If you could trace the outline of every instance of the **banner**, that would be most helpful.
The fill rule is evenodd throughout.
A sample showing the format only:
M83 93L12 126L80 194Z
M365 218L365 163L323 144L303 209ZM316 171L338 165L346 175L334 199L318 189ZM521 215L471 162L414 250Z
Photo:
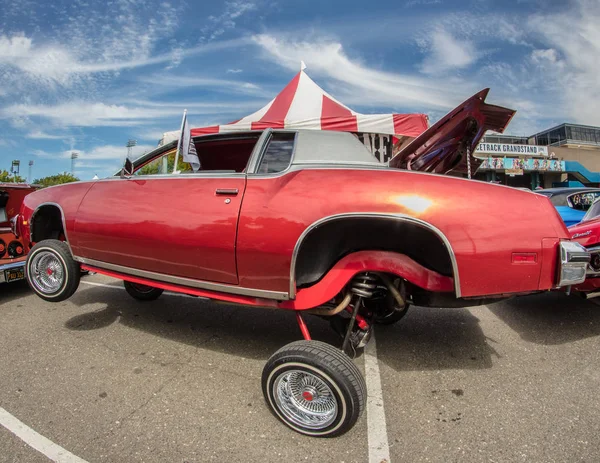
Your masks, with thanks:
M478 144L474 154L476 156L480 153L490 154L511 155L548 156L548 146L512 144L487 143L483 142Z
M505 158L489 157L484 159L479 168L481 170L503 170L518 169L526 171L539 171L543 172L547 171L552 172L565 172L565 161L546 159L533 159Z

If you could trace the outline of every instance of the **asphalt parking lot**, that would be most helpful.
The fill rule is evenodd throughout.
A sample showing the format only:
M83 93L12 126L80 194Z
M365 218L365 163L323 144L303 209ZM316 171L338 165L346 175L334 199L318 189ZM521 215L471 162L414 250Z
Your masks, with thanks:
M84 278L78 292L68 301L51 305L32 294L24 283L0 287L0 407L38 433L87 462L321 461L360 462L369 460L368 421L364 415L352 431L337 439L313 439L296 434L277 421L269 412L261 396L260 377L264 363L282 345L301 338L292 313L222 305L184 296L165 294L157 301L142 303L130 298L117 280L95 275ZM468 309L437 309L415 308L397 325L376 330L377 353L391 462L505 461L600 461L600 307L594 303L560 294L544 294ZM0 462L45 462L49 459L0 426ZM307 318L313 339L338 342L325 320ZM354 360L363 371L365 355Z

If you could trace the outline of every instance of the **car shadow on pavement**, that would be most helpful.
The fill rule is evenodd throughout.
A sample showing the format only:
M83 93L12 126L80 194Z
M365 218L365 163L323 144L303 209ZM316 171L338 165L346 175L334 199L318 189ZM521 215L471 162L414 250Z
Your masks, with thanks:
M105 307L78 315L66 321L65 325L69 330L82 331L102 329L116 323L138 330L179 342L202 348L253 359L267 359L278 349L291 342L302 339L294 313L290 311L256 308L217 303L201 299L176 295L164 294L156 301L143 302L132 299L125 291L94 287L78 291L68 301L84 309L90 305L101 305ZM313 316L305 316L312 338L336 345L341 345L341 340L330 328L328 322Z
M31 290L25 280L15 282L7 283L0 283L0 306L6 303L12 302L25 296L30 294Z
M556 345L568 343L600 335L600 307L595 303L576 296L568 296L560 292L554 292L528 296L520 297L493 304L488 306L489 310L516 332L526 341L544 345Z
M378 358L382 362L398 371L464 369L484 369L492 367L492 356L499 357L493 347L494 340L486 337L480 325L479 319L466 309L458 308L440 308L411 307L409 312L398 324L390 326L377 326L376 333Z

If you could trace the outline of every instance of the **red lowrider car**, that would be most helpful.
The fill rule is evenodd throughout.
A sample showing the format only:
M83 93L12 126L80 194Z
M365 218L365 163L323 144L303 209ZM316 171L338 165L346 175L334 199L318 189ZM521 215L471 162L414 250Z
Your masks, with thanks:
M591 298L600 296L600 199L597 199L591 206L580 223L576 225L569 227L569 231L573 240L578 242L585 247L590 253L591 259L587 269L587 277L584 283L574 287L574 291L577 292L586 298Z
M24 197L31 192L35 190L34 186L26 184L8 183L0 183L0 283L5 282L11 282L24 279L24 268L26 256L26 247L19 236L14 233L11 224L14 225Z
M287 345L272 356L263 370L262 385L266 401L278 418L296 431L313 436L335 436L353 427L366 400L365 383L356 366L344 352L360 348L368 341L373 323L392 323L403 316L409 305L447 307L471 306L515 295L549 290L583 282L589 254L572 240L551 202L538 194L439 174L455 169L475 169L478 161L469 155L487 129L503 131L514 111L484 103L485 91L472 97L417 138L386 165L380 164L351 133L277 130L209 135L194 139L202 170L173 173L175 144L163 146L124 166L120 176L92 182L81 182L41 190L25 198L19 223L27 243L33 243L26 265L27 278L34 291L46 301L61 301L72 295L78 287L80 267L124 280L128 293L140 300L157 299L164 289L233 303L295 311L304 340ZM303 319L304 313L329 318L343 336L342 350L311 339Z

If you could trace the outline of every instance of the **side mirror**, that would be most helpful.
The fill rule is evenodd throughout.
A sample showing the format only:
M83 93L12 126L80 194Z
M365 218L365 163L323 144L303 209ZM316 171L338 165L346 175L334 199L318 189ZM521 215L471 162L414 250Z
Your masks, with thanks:
M134 168L133 163L128 156L125 160L124 165L121 172L121 178L131 177L133 174Z

